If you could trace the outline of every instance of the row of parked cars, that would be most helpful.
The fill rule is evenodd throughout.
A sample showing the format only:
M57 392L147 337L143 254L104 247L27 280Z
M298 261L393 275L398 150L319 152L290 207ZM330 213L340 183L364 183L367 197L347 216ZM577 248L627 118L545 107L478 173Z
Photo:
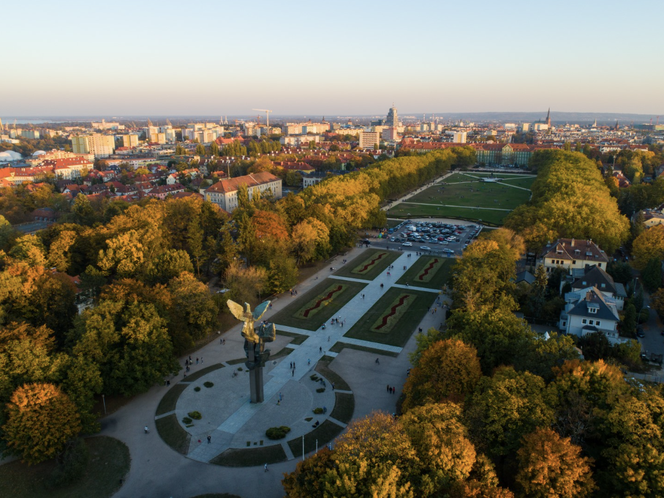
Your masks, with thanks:
M436 250L451 254L456 251L448 247L432 249L429 245L454 245L458 244L460 249L461 241L465 242L463 248L467 247L468 243L480 233L482 227L475 225L462 225L432 222L412 222L408 221L402 223L395 228L389 240L392 242L401 243L403 247L413 247L413 244L426 244L419 247L422 251L429 251Z

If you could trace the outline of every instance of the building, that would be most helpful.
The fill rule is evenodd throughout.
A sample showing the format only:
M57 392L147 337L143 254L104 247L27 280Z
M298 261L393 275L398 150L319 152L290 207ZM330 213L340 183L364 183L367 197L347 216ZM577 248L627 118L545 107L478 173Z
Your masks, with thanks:
M110 135L93 134L91 135L80 135L72 137L72 149L75 154L92 154L96 157L107 157L113 154L115 147L115 143L114 136Z
M359 147L362 149L373 149L380 144L380 134L377 132L371 132L361 131L359 138Z
M565 308L561 313L559 324L559 328L566 333L575 335L579 337L598 332L604 333L612 344L616 344L627 341L620 338L617 329L617 325L620 320L616 304L607 298L594 286L565 294Z
M399 124L397 111L396 107L392 106L388 111L387 117L385 121L385 126L394 128L398 128Z
M547 245L542 256L542 262L547 272L551 272L556 268L563 268L568 271L570 275L574 275L574 270L580 270L585 271L586 267L593 266L598 266L600 269L605 270L609 260L605 252L591 240L575 239L565 239L561 238L552 244Z
M382 130L381 136L384 141L397 141L398 139L398 133L397 128L393 127L387 127Z
M607 272L596 266L592 266L585 269L582 275L575 278L571 285L573 292L580 292L590 287L593 287L599 290L607 300L614 302L618 310L622 311L624 306L624 302L627 297L626 291L623 284L617 283L614 280Z
M249 199L252 199L255 194L260 193L261 196L270 196L275 199L282 198L282 180L268 172L261 172L243 176L222 180L211 186L205 192L205 199L217 205L222 209L230 213L238 207L238 202L237 193L241 185L247 186Z
M467 132L454 132L453 137L453 142L456 143L465 144L467 141Z
M120 135L116 137L122 140L122 146L124 147L131 148L138 147L139 143L139 139L138 134L128 134L124 135Z

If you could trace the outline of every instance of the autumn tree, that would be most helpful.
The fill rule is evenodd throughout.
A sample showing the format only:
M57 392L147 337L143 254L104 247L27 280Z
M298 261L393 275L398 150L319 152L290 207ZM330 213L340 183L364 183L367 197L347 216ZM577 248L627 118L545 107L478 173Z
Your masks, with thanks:
M79 417L74 404L57 386L49 383L34 383L21 386L12 394L8 408L8 418L3 427L8 448L10 452L19 456L29 464L35 464L55 457L64 447L66 443L80 432L81 428Z
M288 474L284 474L284 478L282 484L288 497L293 498L309 498L315 496L324 497L324 475L334 467L334 453L324 446L320 451L298 463L295 470Z
M451 338L432 344L422 355L417 366L413 368L405 383L403 390L405 398L402 407L404 411L430 403L438 403L445 401L462 402L466 396L472 393L482 374L476 349L455 338Z
M267 281L267 273L264 268L254 267L243 267L237 262L233 262L225 271L223 280L226 288L230 290L228 298L240 303L247 302L251 304L256 304L260 298L261 294L265 288Z
M574 498L587 496L591 494L595 486L593 481L589 458L581 456L581 448L571 443L570 438L561 438L556 432L549 428L541 428L523 437L523 444L517 453L519 464L519 468L516 480L525 496L537 498L561 497Z
M664 259L664 225L655 225L644 232L635 239L632 245L633 265L638 270L644 270L651 260L655 259L660 261Z

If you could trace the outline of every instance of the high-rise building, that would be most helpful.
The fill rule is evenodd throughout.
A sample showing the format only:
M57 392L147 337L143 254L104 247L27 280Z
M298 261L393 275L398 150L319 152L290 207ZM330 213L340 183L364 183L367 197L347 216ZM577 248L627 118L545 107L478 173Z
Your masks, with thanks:
M372 149L379 144L380 140L380 134L377 132L371 132L361 131L359 138L359 147L363 149Z
M386 127L392 127L397 128L399 125L397 111L397 109L393 106L389 109L385 123Z
M93 134L91 135L81 135L72 137L72 149L75 154L92 154L96 157L106 157L112 155L115 149L115 143L114 136L110 135Z

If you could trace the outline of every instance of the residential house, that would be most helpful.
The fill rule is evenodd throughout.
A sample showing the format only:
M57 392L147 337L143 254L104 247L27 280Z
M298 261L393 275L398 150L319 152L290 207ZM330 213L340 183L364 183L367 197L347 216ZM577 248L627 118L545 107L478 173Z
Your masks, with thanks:
M597 266L592 266L585 269L583 275L575 279L571 285L573 292L580 292L584 289L591 287L598 289L602 293L606 299L615 303L616 307L619 311L623 310L624 304L627 294L624 286L620 283L616 283L612 277L604 270Z
M616 304L605 297L600 290L595 287L590 287L565 294L565 309L560 313L559 328L566 333L580 337L597 332L603 332L612 344L616 344L627 341L619 337L617 328L619 317Z
M591 240L561 238L552 244L547 245L544 250L541 261L548 273L557 268L563 268L568 271L570 275L576 270L585 270L586 266L597 266L602 269L606 269L608 264L609 260L605 252Z
M270 195L273 199L278 199L282 197L282 180L270 173L266 172L261 172L233 178L221 180L205 190L205 199L217 205L227 212L231 212L238 207L237 193L240 186L245 185L248 190L249 200L259 192L261 196Z

